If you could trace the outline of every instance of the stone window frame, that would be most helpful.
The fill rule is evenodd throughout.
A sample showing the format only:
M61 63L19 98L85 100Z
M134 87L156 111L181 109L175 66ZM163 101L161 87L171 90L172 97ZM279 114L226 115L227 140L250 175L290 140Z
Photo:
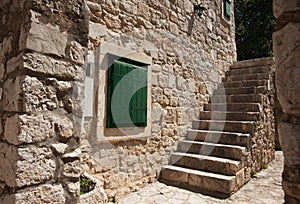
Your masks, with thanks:
M151 117L152 97L151 90L152 83L151 82L152 58L148 56L143 53L132 50L126 49L122 47L107 43L103 43L97 48L97 52L95 53L95 57L98 58L95 65L99 71L99 85L97 89L98 101L94 101L98 105L96 117L97 117L97 140L101 143L106 141L113 142L119 142L131 140L136 140L145 139L151 136L151 128L152 124ZM109 59L108 61L109 54L117 55L117 56L129 58L136 61L142 62L149 65L147 71L147 80L148 78L147 87L148 85L147 94L147 126L143 127L130 128L106 128L106 113L107 103L106 105L107 97L107 79L108 65Z
M225 5L225 0L220 1L222 2L221 5L221 15L220 15L223 22L224 22L228 25L232 25L231 24L234 18L233 17L234 12L233 3L234 3L233 0L229 0L230 4L230 9L231 13L230 18L226 17L225 14L225 7L224 3Z

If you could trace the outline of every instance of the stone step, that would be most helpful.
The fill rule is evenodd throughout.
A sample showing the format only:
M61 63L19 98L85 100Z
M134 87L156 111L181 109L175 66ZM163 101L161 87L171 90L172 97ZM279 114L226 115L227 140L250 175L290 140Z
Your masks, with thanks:
M205 130L220 131L233 132L248 133L252 133L254 130L254 126L255 122L253 121L230 121L210 120L195 120L194 122L193 120L192 127L194 129Z
M259 103L212 103L214 104L208 103L210 104L205 104L204 110L207 111L227 111L234 112L238 111L245 112L259 112L261 111L261 107Z
M236 175L236 174L242 167L242 162L233 160L216 157L200 155L198 154L194 154L178 152L176 152L171 155L171 159L170 161L172 165L198 170L214 173L218 173L226 175Z
M232 145L244 146L248 149L251 145L251 139L250 134L241 133L225 132L220 131L200 130L188 130L186 140L199 141L211 143L216 143Z
M230 145L214 143L202 142L196 141L184 140L179 142L178 147L178 151L181 152L191 153L217 157L230 159L234 160L241 161L243 160L246 153L246 147L239 146L235 145Z
M226 103L224 102L231 103L261 103L263 99L264 95L260 94L236 94L232 95L212 95L210 99L210 102L213 103Z
M254 74L240 75L228 76L223 79L225 83L226 82L239 81L258 80L264 80L264 79L268 80L270 78L269 73L258 73Z
M249 87L231 88L219 88L214 91L213 95L223 95L240 94L262 94L266 92L267 91L267 87L263 86L259 86L257 87Z
M216 120L222 120L239 121L255 121L259 119L259 113L257 112L230 112L212 111L214 112L208 111L201 111L200 114L200 119L203 120L211 120L209 119Z
M243 75L259 73L269 73L271 68L270 66L260 66L256 67L252 67L236 69L232 69L227 72L226 71L226 76L232 75L230 76L239 75Z
M241 69L251 67L269 66L272 66L274 63L274 58L270 57L266 57L264 58L254 59L239 61L235 62L230 68L231 70L236 69Z
M175 186L208 195L221 198L225 198L229 196L240 188L244 183L243 176L244 178L244 170L239 171L236 176L229 176L196 170L189 169L181 167L175 166L163 166L159 180L167 184Z
M233 87L237 88L238 87L249 87L260 86L264 86L268 87L269 80L248 80L244 81L238 81L228 82L224 82L218 86L221 87L228 88Z

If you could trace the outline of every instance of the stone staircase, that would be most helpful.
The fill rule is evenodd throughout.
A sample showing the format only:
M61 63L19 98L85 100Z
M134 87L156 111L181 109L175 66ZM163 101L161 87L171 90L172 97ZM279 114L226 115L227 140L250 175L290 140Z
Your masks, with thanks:
M224 198L229 196L243 186L251 178L251 172L260 170L263 163L267 163L275 157L272 154L272 141L264 143L263 141L272 136L272 132L262 134L258 124L265 122L265 117L269 117L265 110L268 106L270 97L270 91L272 82L273 62L272 58L264 58L259 60L248 60L235 63L226 74L222 84L216 89L211 97L210 102L200 114L200 119L193 122L191 131L189 130L185 139L180 141L178 145L177 151L172 154L170 160L170 165L162 167L160 181L170 185L176 186L216 197ZM266 152L270 150L262 148L267 148L271 149L269 159L261 159L265 156L259 151ZM267 125L262 127L268 129Z

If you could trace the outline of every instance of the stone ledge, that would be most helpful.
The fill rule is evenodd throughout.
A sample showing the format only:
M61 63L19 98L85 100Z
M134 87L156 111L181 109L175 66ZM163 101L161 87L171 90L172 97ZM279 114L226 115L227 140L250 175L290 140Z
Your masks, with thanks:
M269 66L274 65L274 58L270 57L266 57L264 58L254 59L239 61L235 62L231 67L231 69L238 69L252 67L265 66Z

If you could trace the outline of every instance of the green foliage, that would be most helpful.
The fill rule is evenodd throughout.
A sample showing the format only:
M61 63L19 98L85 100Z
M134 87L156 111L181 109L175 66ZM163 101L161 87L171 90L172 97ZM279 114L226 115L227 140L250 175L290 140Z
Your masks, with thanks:
M80 178L80 195L82 195L89 192L93 190L95 186L95 183L90 179L86 177L82 176Z
M262 169L267 169L268 168L268 164L263 164Z
M251 172L251 177L253 177L258 174L258 172L254 170Z
M236 34L236 39L238 60L250 59L264 57L273 56L272 45L272 34L274 30L275 23L275 19L273 15L272 6L272 0L234 0L235 8Z

